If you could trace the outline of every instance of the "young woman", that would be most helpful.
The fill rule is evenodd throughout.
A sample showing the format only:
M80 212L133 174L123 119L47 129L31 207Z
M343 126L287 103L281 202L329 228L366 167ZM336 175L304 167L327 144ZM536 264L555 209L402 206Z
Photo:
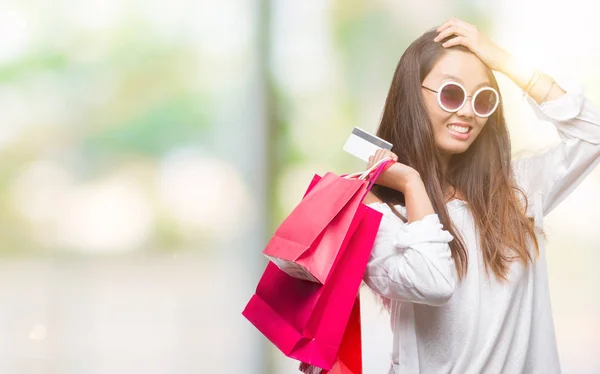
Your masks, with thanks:
M394 75L377 135L395 145L391 152L380 150L370 160L369 167L386 156L398 161L380 177L365 202L384 214L364 279L366 284L380 296L389 309L394 338L390 373L507 373L533 373L548 374L560 372L549 294L542 226L544 217L572 191L600 160L600 114L584 96L579 85L558 83L540 71L530 71L517 64L515 59L484 36L473 25L453 18L435 30L426 33L413 42L401 58ZM563 140L557 147L534 157L513 161L498 84L491 70L503 73L522 89L539 118L553 122Z

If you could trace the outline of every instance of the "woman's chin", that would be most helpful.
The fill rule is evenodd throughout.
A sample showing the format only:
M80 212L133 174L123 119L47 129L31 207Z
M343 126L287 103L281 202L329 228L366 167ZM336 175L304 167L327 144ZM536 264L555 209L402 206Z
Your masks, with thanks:
M442 154L449 156L465 153L469 147L470 146L466 144L454 145L456 144L450 145L449 144L442 146L438 146L438 148Z

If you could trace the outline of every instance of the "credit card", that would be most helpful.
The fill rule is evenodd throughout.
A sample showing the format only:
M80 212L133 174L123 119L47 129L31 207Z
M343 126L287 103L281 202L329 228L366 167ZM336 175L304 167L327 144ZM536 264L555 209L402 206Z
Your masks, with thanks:
M366 162L368 162L369 157L375 154L378 149L382 149L391 150L393 145L386 141L359 128L355 127L344 145L343 150Z

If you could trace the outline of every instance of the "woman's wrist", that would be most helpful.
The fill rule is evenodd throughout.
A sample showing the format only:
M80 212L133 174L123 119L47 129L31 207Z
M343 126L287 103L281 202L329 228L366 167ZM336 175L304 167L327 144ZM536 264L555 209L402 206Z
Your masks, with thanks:
M402 192L404 193L408 222L412 222L423 219L426 216L434 213L431 201L428 195L424 182L420 177L407 180Z
M504 62L501 67L500 72L509 78L518 86L524 91L536 71L534 68L528 65L511 55L509 55Z
M405 194L415 189L419 189L424 188L424 183L421 178L419 173L415 171L415 172L411 174L399 179L395 189Z
M500 71L508 77L528 95L539 104L548 101L556 99L567 93L557 85L554 79L538 70L519 61L514 56L510 56Z

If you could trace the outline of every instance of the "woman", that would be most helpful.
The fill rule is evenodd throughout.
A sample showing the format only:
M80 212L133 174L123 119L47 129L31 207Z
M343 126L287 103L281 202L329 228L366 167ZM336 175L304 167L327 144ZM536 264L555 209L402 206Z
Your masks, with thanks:
M515 59L484 36L472 25L454 18L420 37L404 53L395 72L377 135L395 145L391 152L381 150L371 157L369 166L387 156L397 161L378 180L365 202L384 214L364 279L366 284L382 297L390 312L394 336L391 373L540 373L547 374L560 372L549 294L542 226L544 216L551 212L595 166L600 158L600 114L584 97L579 85L560 85L547 75L521 67ZM512 162L509 137L503 113L503 105L492 70L505 74L524 91L539 118L553 122L563 142L546 153Z

